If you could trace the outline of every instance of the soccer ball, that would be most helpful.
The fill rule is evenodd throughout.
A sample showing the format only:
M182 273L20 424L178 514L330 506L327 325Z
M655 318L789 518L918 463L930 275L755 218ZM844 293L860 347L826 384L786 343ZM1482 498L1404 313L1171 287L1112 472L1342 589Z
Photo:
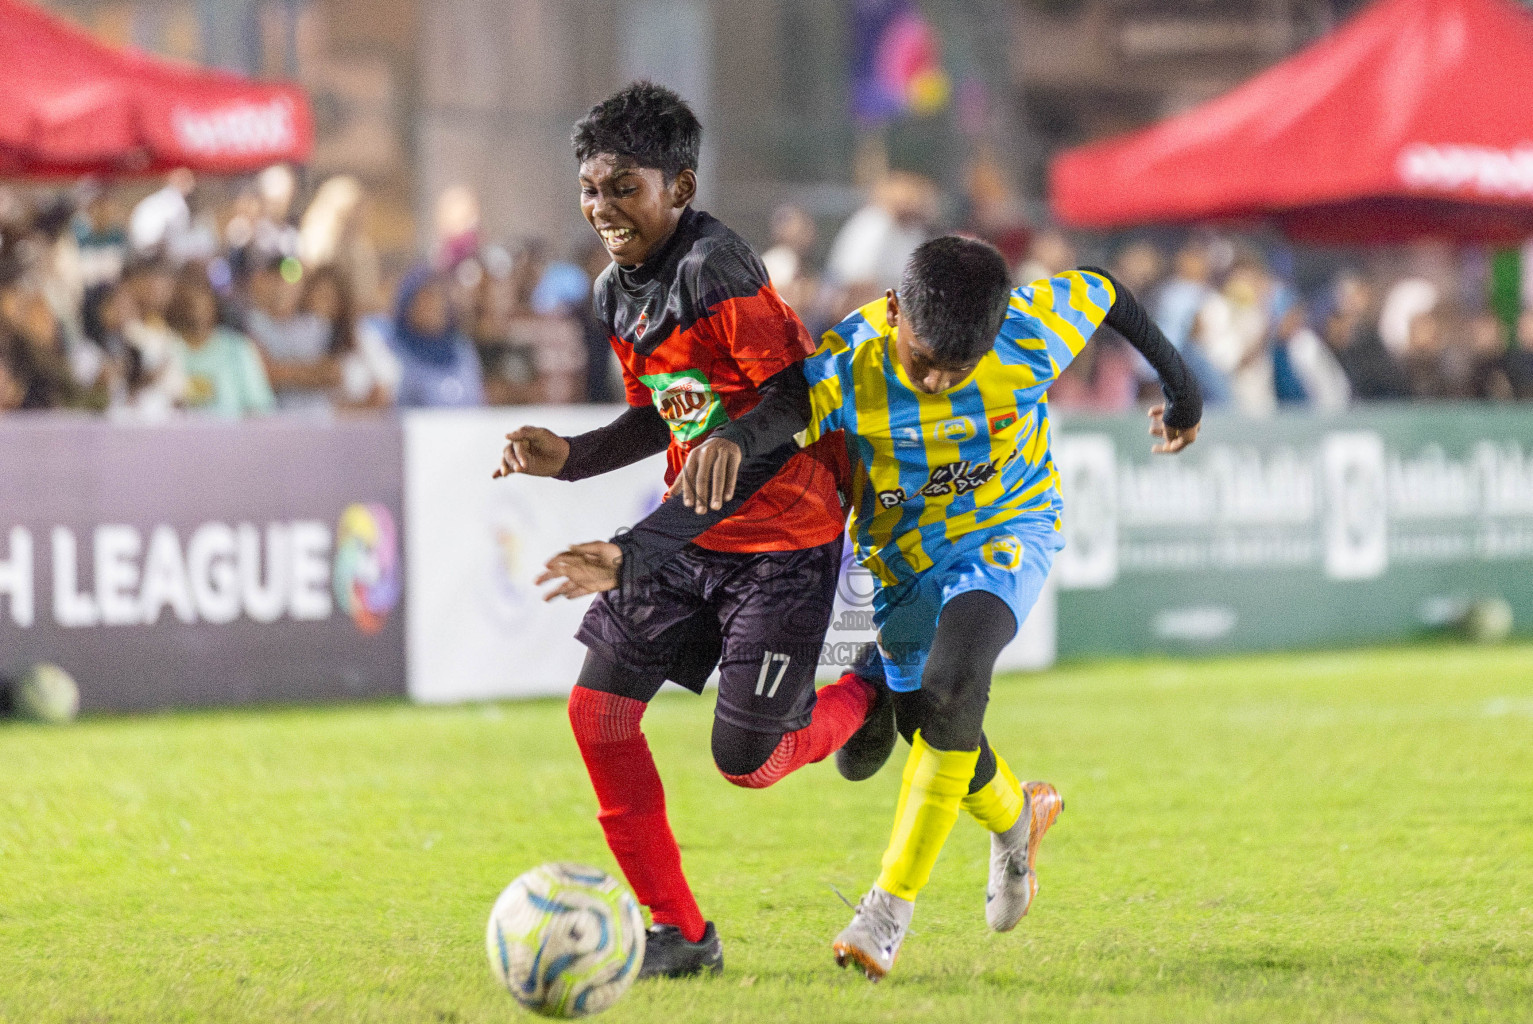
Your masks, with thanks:
M643 959L645 940L643 919L636 901L618 881L596 868L552 862L521 875L502 892L492 910L487 927L487 952L496 977L522 1006L544 1016L570 1018L596 1013L610 1007L633 983Z
M77 684L67 672L53 664L40 663L30 667L15 680L11 689L12 712L20 719L51 724L63 724L72 721L78 713L80 700Z

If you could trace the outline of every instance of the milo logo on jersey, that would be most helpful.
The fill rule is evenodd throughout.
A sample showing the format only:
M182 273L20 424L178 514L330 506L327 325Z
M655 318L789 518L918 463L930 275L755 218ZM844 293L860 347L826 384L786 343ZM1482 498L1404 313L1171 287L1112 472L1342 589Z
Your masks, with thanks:
M701 371L687 370L678 372L641 375L640 379L651 389L655 406L678 441L688 443L727 421L728 417L722 403Z

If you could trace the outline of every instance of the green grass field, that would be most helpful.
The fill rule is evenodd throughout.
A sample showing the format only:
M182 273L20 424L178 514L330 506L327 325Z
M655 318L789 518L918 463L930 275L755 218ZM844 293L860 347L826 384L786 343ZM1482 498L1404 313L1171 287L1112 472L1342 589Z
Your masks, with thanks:
M982 912L987 837L961 819L925 893L896 973L878 987L833 966L827 943L850 916L830 887L854 899L874 878L898 783L897 762L869 783L847 784L821 763L764 792L735 791L714 773L706 751L711 701L683 694L658 700L646 720L698 898L725 936L727 969L720 979L641 983L605 1017L611 1021L1302 1021L1533 1020L1533 647L1481 650L1447 647L1214 661L1099 664L998 681L988 727L1020 774L1056 781L1068 807L1042 848L1040 898L1016 933L988 934ZM547 859L574 859L612 868L560 702L434 709L387 705L91 720L66 730L0 726L0 1022L306 1021L479 1022L529 1019L493 984L483 948L483 924L496 893L519 872Z

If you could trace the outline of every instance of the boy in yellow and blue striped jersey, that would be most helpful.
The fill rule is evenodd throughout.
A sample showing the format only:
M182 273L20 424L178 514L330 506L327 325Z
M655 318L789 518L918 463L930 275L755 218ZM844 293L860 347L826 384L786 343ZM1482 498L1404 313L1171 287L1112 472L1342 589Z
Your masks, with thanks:
M1120 332L1157 370L1168 402L1150 411L1157 452L1177 452L1196 439L1202 399L1185 364L1133 296L1106 272L1085 267L1012 290L1002 256L983 242L948 236L924 244L911 256L898 290L862 308L825 335L818 351L803 364L808 394L765 402L693 451L680 477L682 494L617 541L623 564L592 585L596 589L637 578L665 559L690 531L681 514L689 506L699 526L737 506L773 469L761 459L793 427L802 445L842 432L850 464L849 495L856 555L878 580L873 605L881 657L859 663L855 672L866 679L884 675L899 731L912 745L880 877L832 946L839 963L855 962L875 981L890 970L938 854L962 807L993 833L985 917L994 930L1010 930L1026 912L1038 886L1034 867L1040 838L1063 807L1058 792L1046 782L1021 783L991 747L982 729L992 670L1039 595L1060 542L1061 497L1050 451L1046 391L1104 322ZM849 779L871 775L889 751L873 716L836 756ZM850 773L842 758L869 760L872 766Z
M1046 391L1104 321L1118 326L1157 365L1171 405L1157 410L1166 450L1177 450L1194 439L1202 408L1191 376L1130 295L1106 273L1087 269L1061 274L1009 292L1002 260L984 243L943 237L916 251L898 291L864 307L829 332L803 369L810 386L810 422L801 443L844 430L853 469L851 498L857 558L877 577L874 611L888 684L896 693L901 730L913 744L881 876L833 947L839 962L855 961L874 980L889 971L908 925L911 910L961 805L993 832L987 918L993 929L1008 930L1025 914L1038 885L1034 865L1039 841L1062 807L1058 792L1046 782L1020 784L980 730L994 663L1040 594L1061 539L1058 479L1051 455Z

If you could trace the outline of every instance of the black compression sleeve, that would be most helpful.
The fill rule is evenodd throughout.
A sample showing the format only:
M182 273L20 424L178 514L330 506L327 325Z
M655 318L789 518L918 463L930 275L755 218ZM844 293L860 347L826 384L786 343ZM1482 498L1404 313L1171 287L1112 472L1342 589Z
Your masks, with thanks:
M1093 267L1080 268L1099 275L1111 282L1116 296L1104 322L1120 333L1147 360L1158 375L1167 401L1163 419L1166 425L1178 428L1189 428L1200 423L1202 412L1202 396L1196 379L1179 353L1129 290L1104 270Z
M623 560L620 572L620 586L625 589L635 584L708 529L732 515L763 486L800 450L792 440L776 449L743 462L738 472L734 497L718 509L698 514L684 502L679 490L637 525L611 539L623 549Z
M609 425L568 438L570 452L565 464L555 478L567 481L574 481L610 472L666 450L670 440L670 429L653 406L630 407Z
M758 388L760 398L756 406L738 419L730 421L719 427L713 435L731 441L740 447L745 460L776 449L789 442L808 426L811 410L808 382L804 376L801 364L794 364L772 376Z
M743 459L736 478L735 497L718 510L699 515L684 503L679 492L630 530L612 539L623 548L622 586L627 587L643 578L698 536L731 515L774 476L799 449L793 437L808 426L810 407L807 381L800 365L795 364L770 377L760 388L760 400L748 413L719 427L713 434L739 445Z

